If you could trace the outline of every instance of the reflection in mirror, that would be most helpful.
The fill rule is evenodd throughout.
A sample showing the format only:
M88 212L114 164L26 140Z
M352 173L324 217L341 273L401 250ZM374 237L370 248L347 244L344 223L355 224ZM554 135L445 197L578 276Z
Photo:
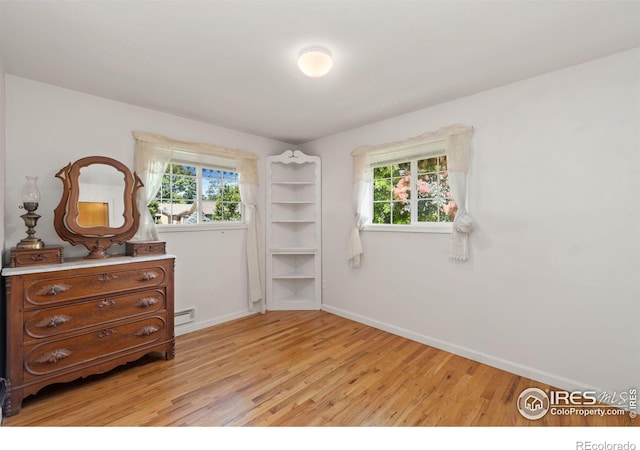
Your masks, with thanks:
M121 227L124 223L124 174L112 166L104 164L92 164L80 169L78 184L79 189L78 200L79 212L77 220L77 224L82 227L104 226L114 228Z
M76 221L79 226L84 228L97 227L99 226L104 227L108 227L111 221L109 219L109 203L96 202L78 201L78 216Z

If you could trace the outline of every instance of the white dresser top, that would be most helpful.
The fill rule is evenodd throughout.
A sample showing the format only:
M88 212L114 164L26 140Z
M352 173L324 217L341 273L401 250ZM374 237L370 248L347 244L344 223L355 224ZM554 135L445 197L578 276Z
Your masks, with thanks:
M1 273L2 276L11 276L38 273L42 273L82 268L97 267L139 262L175 258L175 255L165 254L160 254L156 255L148 255L135 257L122 255L116 255L103 259L70 258L64 262L59 264L53 264L37 265L18 267L3 267Z

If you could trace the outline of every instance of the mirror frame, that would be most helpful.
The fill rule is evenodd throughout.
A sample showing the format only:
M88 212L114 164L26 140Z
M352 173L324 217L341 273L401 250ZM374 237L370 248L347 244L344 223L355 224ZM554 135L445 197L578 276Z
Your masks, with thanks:
M73 245L81 244L91 252L84 258L93 259L100 259L109 257L107 250L113 244L121 244L133 237L138 229L140 216L137 206L137 191L144 185L135 172L131 172L127 166L112 158L101 156L89 156L70 163L59 171L55 176L63 181L63 192L60 202L54 211L54 227L59 236ZM80 190L79 179L81 169L94 164L101 164L110 166L122 173L124 182L123 197L124 209L123 214L124 222L122 226L116 228L103 226L91 227L82 227L76 222L79 214L78 202Z

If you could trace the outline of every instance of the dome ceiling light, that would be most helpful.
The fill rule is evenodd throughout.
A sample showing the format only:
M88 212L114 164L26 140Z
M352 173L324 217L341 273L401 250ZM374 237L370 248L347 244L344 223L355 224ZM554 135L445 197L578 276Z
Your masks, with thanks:
M330 71L333 62L331 54L327 49L320 47L311 47L301 51L298 61L298 65L301 71L307 76L316 78L324 76Z

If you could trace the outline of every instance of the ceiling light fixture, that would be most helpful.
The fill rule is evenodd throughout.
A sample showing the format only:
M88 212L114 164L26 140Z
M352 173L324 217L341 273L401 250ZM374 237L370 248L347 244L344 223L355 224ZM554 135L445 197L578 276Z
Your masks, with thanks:
M306 75L310 77L322 77L328 73L332 66L333 62L331 54L327 49L319 47L311 47L301 51L298 61L298 65L301 71Z

